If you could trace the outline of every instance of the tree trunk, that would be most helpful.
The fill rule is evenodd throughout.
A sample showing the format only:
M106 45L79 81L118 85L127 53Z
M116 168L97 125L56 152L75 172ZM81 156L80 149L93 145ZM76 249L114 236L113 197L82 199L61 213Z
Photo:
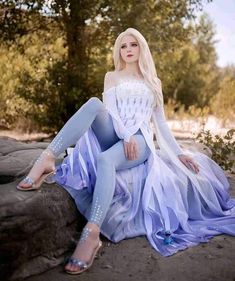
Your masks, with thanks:
M77 108L77 103L84 101L86 82L88 74L88 58L86 50L87 46L86 31L86 26L85 22L86 18L86 8L83 3L79 0L70 0L69 3L69 13L65 10L67 7L62 7L64 8L62 12L63 19L66 35L68 51L67 62L67 71L66 75L64 99L63 101L65 108L64 114L63 118L65 122L70 116L76 112Z

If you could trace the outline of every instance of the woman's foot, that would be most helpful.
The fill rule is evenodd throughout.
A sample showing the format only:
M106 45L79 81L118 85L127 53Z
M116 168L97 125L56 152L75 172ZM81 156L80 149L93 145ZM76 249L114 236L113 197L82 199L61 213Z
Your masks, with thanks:
M38 189L40 186L42 182L48 174L55 173L55 157L53 153L48 149L45 149L41 154L37 160L36 160L27 177L24 179L18 184L17 188L21 190L27 190Z
M78 274L84 271L89 268L92 264L94 257L98 250L101 246L101 242L99 237L100 229L97 225L92 223L88 222L84 228L81 235L80 239L73 254L69 259L66 265L65 266L65 270L67 273L74 274Z

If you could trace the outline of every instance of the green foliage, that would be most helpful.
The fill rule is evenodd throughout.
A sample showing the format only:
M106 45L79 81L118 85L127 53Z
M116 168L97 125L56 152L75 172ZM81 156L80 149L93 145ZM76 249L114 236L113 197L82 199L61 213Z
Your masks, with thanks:
M190 120L188 119L195 120L196 122L200 121L200 127L204 127L209 114L210 108L206 106L202 108L195 105L193 105L189 106L187 110L185 109L185 105L178 102L174 99L168 99L167 103L165 105L165 109L167 117L171 119L184 120Z
M41 29L47 29L47 24L50 19L47 17L42 18L40 12L45 1L41 0L32 0L28 1L28 0L23 1L13 0L0 0L0 40L8 43L9 45L13 43L16 39L20 37Z
M2 78L0 82L0 104L3 110L0 114L1 123L7 126L18 126L18 120L23 120L22 124L26 124L24 129L30 130L37 125L43 130L55 131L91 96L101 96L105 71L113 69L112 52L114 41L118 34L128 27L135 27L144 35L148 42L156 64L158 73L163 83L164 96L166 101L174 99L179 106L180 110L186 109L193 114L203 111L218 91L219 87L218 69L215 65L215 52L213 42L214 30L213 25L207 16L203 16L198 24L190 22L195 16L195 10L202 7L206 0L158 1L149 0L144 2L135 0L121 1L112 1L108 0L90 1L55 0L49 1L39 0L23 1L5 0L0 3L0 30L1 34L0 45L0 74Z
M66 48L64 48L64 40L62 34L57 33L57 38L53 37L52 34L46 31L38 31L31 35L26 35L17 39L15 43L10 48L2 43L0 51L0 72L2 75L0 82L0 101L2 109L0 115L1 123L8 127L12 124L19 127L18 121L22 119L25 124L24 130L29 131L39 123L41 129L45 129L45 126L50 126L50 130L55 130L55 124L59 121L55 119L56 112L60 114L56 109L60 106L60 102L58 92L60 88L60 84L61 76L65 71L62 66L66 53ZM31 124L25 122L26 119L31 119Z
M222 70L221 69L220 80L220 86L219 90L213 98L211 99L210 104L212 111L213 114L224 120L225 126L227 121L228 122L233 121L235 120L235 67L229 66Z
M196 137L196 140L199 140L199 142L204 144L208 147L209 147L212 153L212 159L216 162L225 170L227 170L233 173L234 173L234 169L235 161L234 157L235 153L235 143L234 139L235 129L230 129L232 130L227 131L226 136L222 137L218 135L213 136L209 130L204 131L203 129Z
M197 107L202 107L207 106L211 98L219 90L219 78L218 80L219 71L215 64L216 60L213 35L214 37L214 27L207 15L203 15L197 24L196 23L188 25L188 40L181 42L181 46L173 52L166 52L157 60L161 61L160 69L163 85L165 100L174 99L185 105L186 110L193 105Z

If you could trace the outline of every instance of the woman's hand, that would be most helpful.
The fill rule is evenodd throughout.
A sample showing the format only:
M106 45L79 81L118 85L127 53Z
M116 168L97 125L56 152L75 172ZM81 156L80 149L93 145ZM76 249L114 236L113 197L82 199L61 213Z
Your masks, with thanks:
M124 140L124 148L125 154L127 159L132 160L133 160L137 159L138 155L138 147L137 142L136 142L134 137L132 135L129 142L125 142Z
M191 157L187 156L188 155L180 154L182 155L178 155L178 157L183 164L189 169L193 170L196 173L200 172L199 171L199 166L194 161Z

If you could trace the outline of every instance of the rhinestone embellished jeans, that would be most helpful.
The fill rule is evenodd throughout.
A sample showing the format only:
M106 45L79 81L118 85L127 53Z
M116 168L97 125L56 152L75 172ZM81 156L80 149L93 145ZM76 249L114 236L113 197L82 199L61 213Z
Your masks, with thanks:
M131 168L144 162L148 158L150 151L140 130L136 132L134 136L137 143L138 151L137 159L129 160L126 156L124 150L123 140L120 140L116 134L113 126L112 119L105 107L102 101L95 97L93 97L86 102L67 122L49 145L48 148L57 156L71 145L76 143L79 139L88 129L91 126L96 136L102 151L97 158L97 177L93 195L93 200L90 209L90 216L88 221L97 224L100 228L105 217L113 197L115 188L115 179L116 171Z

